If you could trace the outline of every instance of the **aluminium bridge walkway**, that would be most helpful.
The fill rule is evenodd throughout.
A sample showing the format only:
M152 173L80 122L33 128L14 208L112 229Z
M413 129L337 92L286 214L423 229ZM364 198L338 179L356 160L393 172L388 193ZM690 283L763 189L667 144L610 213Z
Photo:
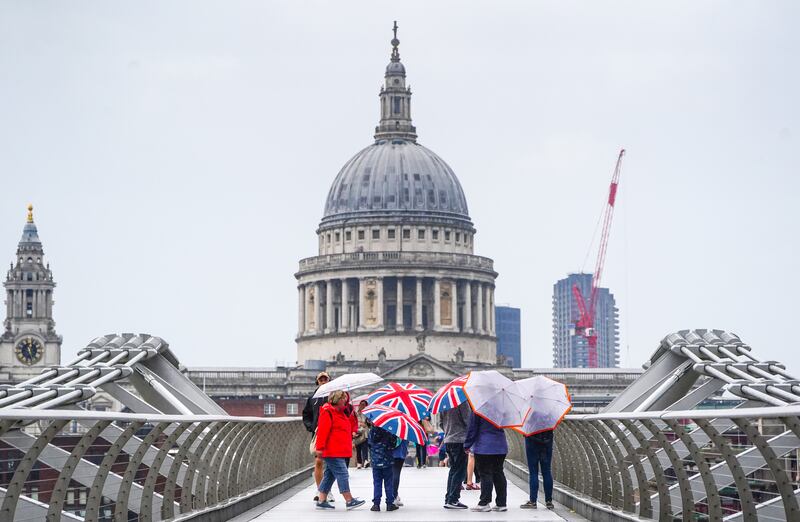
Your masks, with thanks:
M585 520L558 504L553 512L545 508L541 497L539 509L525 511L518 506L528 500L527 484L507 471L508 483L508 512L473 512L469 510L447 510L443 508L443 496L447 481L448 468L432 467L421 469L406 466L402 471L400 492L404 506L393 512L385 512L385 499L381 506L382 513L370 512L372 493L372 473L370 469L350 469L351 490L355 496L366 500L366 505L347 512L341 497L334 488L336 510L332 512L320 512L311 500L316 493L313 482L309 480L291 489L278 498L236 518L234 522L303 520L340 521L384 520L391 521L493 521L497 520L508 521L534 520L541 521ZM471 507L477 504L480 491L463 491L461 501Z
M230 416L185 377L175 356L163 339L145 334L107 335L94 340L68 365L44 368L40 375L19 384L0 386L0 521L80 520L125 522L167 520L210 522L259 518L309 520L374 518L428 520L510 520L540 517L570 518L572 510L593 521L655 520L712 521L800 520L800 382L781 363L760 360L738 336L721 330L684 330L665 337L645 364L646 371L598 415L569 414L555 433L553 468L556 484L554 500L569 509L521 511L526 474L523 438L510 430L506 473L521 478L523 487L511 486L508 513L446 512L441 506L444 469L404 469L400 492L406 505L394 513L372 513L364 509L324 514L313 509L309 483L312 464L308 449L309 437L299 418L251 418ZM80 406L100 389L125 405L132 413L87 411ZM366 500L371 496L371 472L353 470L353 491ZM736 408L707 409L723 393ZM465 504L475 504L475 492L465 492Z

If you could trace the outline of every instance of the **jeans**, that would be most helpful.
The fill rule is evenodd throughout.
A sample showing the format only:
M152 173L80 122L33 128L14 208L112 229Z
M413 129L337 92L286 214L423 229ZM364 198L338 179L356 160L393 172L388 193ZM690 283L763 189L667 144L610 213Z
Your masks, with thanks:
M400 480L400 476L406 459L395 458L392 466L393 474L393 482L394 498L398 498L398 492Z
M481 488L479 505L487 505L491 502L493 487L496 491L495 504L500 507L506 506L507 502L507 481L504 474L503 465L506 455L495 455L475 454L476 466L480 473L480 484Z
M461 485L466 477L467 463L468 457L464 450L464 443L448 443L444 445L446 450L450 465L445 499L445 503L455 504L459 502L461 491Z
M531 502L535 502L538 496L539 482L539 472L541 471L546 502L552 501L553 491L553 478L551 468L553 445L553 440L551 437L549 441L544 443L537 441L532 437L525 437L525 448L529 472L529 478L530 498Z
M416 447L416 458L417 466L420 467L427 464L427 445L423 445L417 444Z
M366 441L356 446L356 456L357 464L364 464L367 459L368 461L369 449L368 444Z
M378 505L380 504L382 493L382 485L385 492L387 506L393 504L395 499L395 490L393 477L394 473L392 466L381 468L377 468L373 466L372 468L373 484L373 504Z
M335 479L341 494L349 492L349 473L344 458L323 458L325 465L322 479L318 487L318 491L327 495L330 491Z

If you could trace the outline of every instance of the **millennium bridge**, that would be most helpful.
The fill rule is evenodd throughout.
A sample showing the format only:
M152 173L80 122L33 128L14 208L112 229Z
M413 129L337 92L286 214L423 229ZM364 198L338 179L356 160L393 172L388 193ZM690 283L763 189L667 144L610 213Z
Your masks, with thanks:
M214 521L338 519L445 520L577 520L800 520L798 453L800 449L800 382L778 362L760 360L752 349L736 335L720 330L685 330L666 336L646 363L644 373L598 414L570 414L556 431L554 460L556 510L521 510L516 506L527 499L527 471L522 437L508 432L509 513L484 513L442 510L446 468L408 469L400 483L405 506L392 513L373 513L366 509L345 512L342 505L332 513L314 511L309 438L299 418L255 418L230 416L185 377L173 352L161 338L143 334L108 335L95 339L67 365L48 368L29 381L0 389L0 520L105 520L126 521L181 520ZM86 411L79 405L101 390L125 405L129 413ZM371 497L370 470L352 470L353 494ZM736 408L709 409L710 399L723 396ZM478 492L465 491L461 501L475 505Z

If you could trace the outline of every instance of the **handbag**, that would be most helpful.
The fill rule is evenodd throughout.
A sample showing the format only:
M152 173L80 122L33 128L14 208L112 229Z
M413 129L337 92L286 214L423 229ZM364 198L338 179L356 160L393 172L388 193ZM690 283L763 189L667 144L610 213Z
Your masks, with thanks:
M316 429L314 433L313 433L311 441L309 447L309 451L311 455L312 456L316 456L316 439L317 435L316 434Z
M353 443L356 447L363 443L367 440L367 431L362 429L357 432L357 434L353 439Z

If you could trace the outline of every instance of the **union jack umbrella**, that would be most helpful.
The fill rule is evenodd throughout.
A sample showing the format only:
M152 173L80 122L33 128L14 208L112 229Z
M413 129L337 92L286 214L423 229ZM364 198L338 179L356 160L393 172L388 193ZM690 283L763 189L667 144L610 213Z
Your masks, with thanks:
M426 444L427 438L424 430L418 422L409 415L391 407L373 404L364 408L361 412L377 427L386 430L401 439L420 444Z
M463 387L467 380L467 376L461 376L451 381L447 384L439 389L433 396L428 409L431 414L436 414L456 407L467 400Z
M391 407L409 415L417 422L426 417L427 410L432 397L432 392L413 384L409 383L401 384L393 382L377 389L368 396L367 400L370 405L376 404Z

